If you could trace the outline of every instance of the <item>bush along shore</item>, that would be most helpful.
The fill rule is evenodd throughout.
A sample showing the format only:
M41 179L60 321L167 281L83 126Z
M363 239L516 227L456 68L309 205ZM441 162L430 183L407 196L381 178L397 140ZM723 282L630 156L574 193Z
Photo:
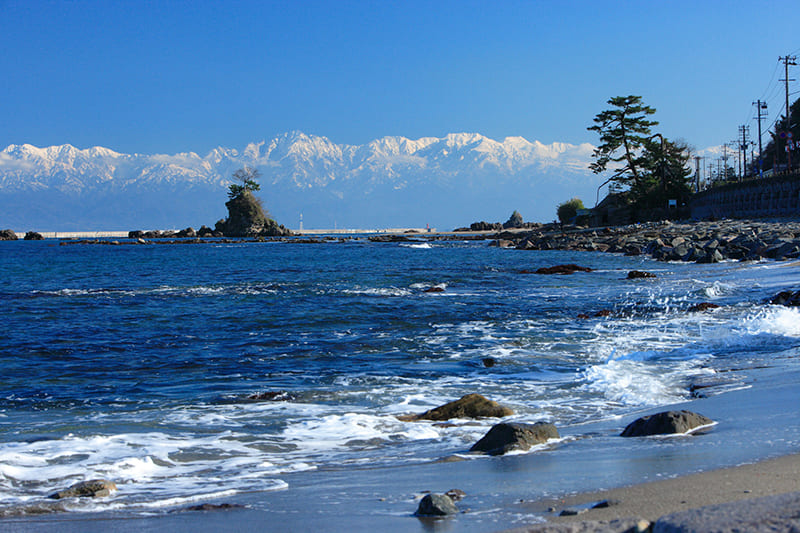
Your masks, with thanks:
M774 222L745 220L725 220L719 221L684 222L675 223L667 221L604 228L560 227L554 224L548 225L526 232L502 232L495 235L493 245L524 250L563 250L608 252L629 255L648 255L658 260L706 263L714 263L725 260L794 259L800 257L800 221L795 220Z

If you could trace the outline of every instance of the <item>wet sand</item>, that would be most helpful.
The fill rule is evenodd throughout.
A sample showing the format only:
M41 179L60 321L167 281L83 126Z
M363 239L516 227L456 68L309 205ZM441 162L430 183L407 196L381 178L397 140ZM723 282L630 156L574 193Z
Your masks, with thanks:
M640 518L653 522L665 515L702 507L800 491L800 453L760 462L608 490L583 493L557 499L537 501L526 505L526 511L533 513L543 513L550 524L558 524L591 521L608 521L626 518ZM540 530L548 526L543 525L514 529L516 532ZM590 508L599 502L608 502L609 506L601 508ZM565 516L559 516L564 509L579 512Z

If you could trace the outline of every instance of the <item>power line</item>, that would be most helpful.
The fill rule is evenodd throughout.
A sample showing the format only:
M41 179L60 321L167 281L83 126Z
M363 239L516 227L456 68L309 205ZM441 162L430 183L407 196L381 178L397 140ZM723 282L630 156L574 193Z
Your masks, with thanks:
M768 91L769 91L772 86L772 84L775 80L775 76L776 76L778 71L779 65L776 64L776 65L770 80L767 86L767 89L765 89L764 93L761 98L761 100L767 100L766 96Z

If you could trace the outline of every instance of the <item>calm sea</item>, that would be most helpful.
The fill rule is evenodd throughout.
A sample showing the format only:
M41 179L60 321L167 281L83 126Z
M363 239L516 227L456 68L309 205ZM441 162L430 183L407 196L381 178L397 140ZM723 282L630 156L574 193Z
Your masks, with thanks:
M249 493L292 493L293 481L425 463L447 456L463 456L495 421L401 422L396 415L421 412L474 391L516 410L512 420L553 422L560 427L621 420L645 409L692 399L691 384L714 385L695 391L707 396L723 396L752 386L755 369L767 365L791 372L798 367L800 316L796 309L765 305L768 298L781 290L800 287L800 267L795 263L670 264L608 254L501 250L480 242L373 243L362 239L320 244L255 243L184 245L64 245L53 241L0 243L0 513L17 515L23 509L40 509L48 494L87 478L113 479L119 490L112 498L64 503L62 511L164 512L194 502ZM549 276L526 273L539 267L572 262L593 268L594 272ZM630 281L624 278L633 269L651 271L656 279ZM703 301L721 306L703 313L689 310ZM272 400L249 399L262 392Z

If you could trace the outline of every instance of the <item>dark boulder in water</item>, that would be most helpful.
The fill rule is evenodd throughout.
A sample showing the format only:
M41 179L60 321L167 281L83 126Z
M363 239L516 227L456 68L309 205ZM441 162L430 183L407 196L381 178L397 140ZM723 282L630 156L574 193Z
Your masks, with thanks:
M466 492L460 489L451 489L444 494L449 497L450 497L453 502L459 501L466 496Z
M800 290L796 291L787 290L789 291L783 291L778 294L770 299L769 303L775 305L780 305L792 307L800 307Z
M18 240L18 237L14 231L10 229L6 229L4 230L0 230L0 241L9 240Z
M621 436L626 437L632 437L671 434L685 434L699 427L711 425L714 421L702 415L686 410L679 411L667 411L642 417L629 424L623 431Z
M185 511L217 511L235 509L241 509L245 506L238 504L232 504L228 503L216 504L205 503L201 504L189 506L183 509Z
M592 268L584 267L574 264L566 264L564 265L558 265L551 267L542 267L536 270L535 274L560 274L565 275L580 271L581 272L591 272Z
M246 400L255 401L291 401L296 398L290 393L286 391L280 391L269 391L254 393L248 396Z
M64 490L48 495L52 499L59 499L75 497L104 497L109 496L111 492L117 490L115 483L104 479L97 479L77 483Z
M692 306L687 310L690 312L700 312L719 308L720 306L716 304L708 302L702 302Z
M451 497L444 494L427 494L420 502L415 515L424 517L427 516L445 516L455 514L459 512Z
M444 288L440 286L434 286L427 288L422 292L429 293L440 293L445 292Z
M649 272L644 271L632 270L634 271L629 271L627 275L627 279L637 279L656 278L656 275Z
M34 231L30 231L25 234L24 239L25 240L44 240L44 237L39 233Z
M482 452L491 455L501 455L515 450L524 451L535 445L544 443L550 439L559 438L559 434L554 424L538 422L534 424L514 423L502 423L494 425L469 451L473 452Z
M444 421L456 418L506 417L515 413L511 409L486 398L479 394L474 393L464 396L459 399L412 417L412 420L421 420Z

